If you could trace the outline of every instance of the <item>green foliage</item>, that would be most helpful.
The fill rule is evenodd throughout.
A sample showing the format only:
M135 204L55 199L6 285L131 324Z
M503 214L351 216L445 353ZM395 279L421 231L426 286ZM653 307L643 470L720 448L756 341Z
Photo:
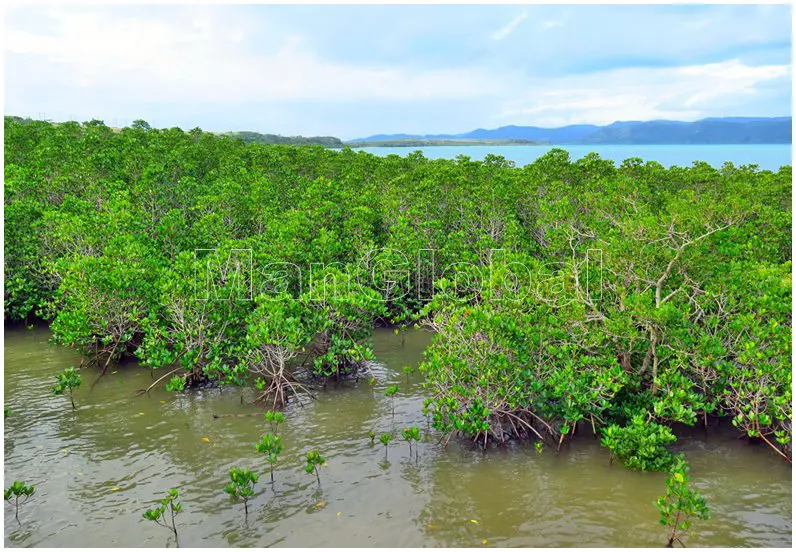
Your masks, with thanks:
M384 433L379 436L379 439L380 443L384 445L385 449L385 456L387 456L388 448L390 443L394 437L394 435L390 433Z
M186 377L177 376L173 376L167 383L165 387L166 391L171 392L183 392L185 389L186 381Z
M412 442L419 442L421 438L421 432L419 428L415 427L410 427L402 429L402 435L405 441L409 444L410 452L410 459L412 452Z
M379 295L373 289L363 286L348 272L344 273L334 268L328 268L318 274L312 274L309 284L310 288L301 298L311 316L311 323L319 333L318 348L320 354L315 358L313 371L316 375L339 380L345 376L355 374L362 364L374 359L372 349L364 342L369 338L372 322L376 317L385 314L384 305Z
M672 547L676 541L685 547L682 541L683 535L691 527L693 519L706 520L710 518L710 511L705 498L696 491L689 489L688 466L682 457L678 456L666 481L667 490L665 495L658 498L655 503L660 515L660 524L670 528L667 546Z
M15 519L19 522L18 514L20 505L28 501L35 492L35 487L26 485L26 483L21 481L14 481L8 489L4 490L4 500L14 505L15 509Z
M419 441L421 433L419 428L415 427L409 427L411 428L406 428L402 430L402 435L404 439L408 442L415 441Z
M635 415L629 424L623 427L616 425L612 425L605 428L602 438L602 444L610 450L612 455L623 463L628 468L645 471L668 471L672 466L675 458L665 447L674 442L676 438L668 427L648 420L642 415Z
M398 391L398 385L392 385L387 388L384 392L384 396L391 398L391 409L394 417L395 394L396 395Z
M178 533L176 527L175 517L183 510L181 504L178 500L180 491L176 488L171 488L164 498L160 500L159 505L154 508L150 508L145 511L143 515L144 518L171 530L179 547Z
M56 383L52 389L53 394L57 395L68 394L73 408L74 410L76 407L74 401L74 392L82 383L82 378L78 371L73 367L70 367L63 370L64 371L56 376Z
M265 411L265 419L269 424L273 433L276 434L278 433L278 428L279 424L285 422L285 417L283 412L277 411Z
M260 442L255 444L255 449L259 452L266 455L266 459L269 463L270 467L270 474L271 482L274 482L274 466L278 460L279 454L283 451L283 446L281 443L281 437L271 432L264 434Z
M245 515L248 515L248 501L254 494L254 485L258 482L259 475L247 469L243 469L235 467L229 471L230 483L223 490L236 500L242 500L244 503Z
M261 390L260 400L272 395L274 407L282 406L287 402L289 393L297 389L291 367L291 362L313 338L314 330L303 305L297 300L284 292L274 296L258 296L256 309L249 315L246 335L247 359L249 370L258 376L263 383L257 388Z
M305 472L309 474L314 472L316 476L318 484L320 485L319 466L325 464L326 460L318 451L314 450L307 453L305 459Z

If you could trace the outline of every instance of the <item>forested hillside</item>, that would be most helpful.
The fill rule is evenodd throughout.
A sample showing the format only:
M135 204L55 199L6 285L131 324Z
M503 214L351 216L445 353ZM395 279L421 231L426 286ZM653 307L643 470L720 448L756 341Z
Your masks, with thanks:
M24 124L6 117L5 122L5 320L47 319L58 342L81 351L101 371L123 356L134 356L176 390L213 382L257 386L269 402L284 403L303 380L299 359L315 378L339 379L355 373L372 355L367 339L373 324L422 325L437 332L423 364L433 427L486 444L527 437L557 448L577 428L598 433L615 458L636 469L670 469L673 423L707 424L717 416L730 417L741 435L757 438L788 459L791 454L791 167L772 172L728 165L717 170L705 164L667 169L652 161L628 159L620 167L593 154L575 162L559 149L520 169L502 158L430 160L419 154L381 157L350 150L252 144L195 130L127 128L117 132L101 124Z
M309 137L297 136L288 137L279 135L269 134L265 134L249 131L227 132L229 136L242 139L246 143L290 145L320 145L326 147L341 148L345 145L339 138L326 136Z

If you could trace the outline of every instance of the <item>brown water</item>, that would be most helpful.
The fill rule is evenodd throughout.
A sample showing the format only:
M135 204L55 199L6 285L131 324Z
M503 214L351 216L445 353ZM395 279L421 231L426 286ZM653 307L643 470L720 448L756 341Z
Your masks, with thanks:
M49 343L49 331L13 328L5 331L5 404L13 413L5 422L5 481L20 479L36 486L38 492L21 509L19 526L9 505L5 506L5 546L175 546L171 532L144 519L141 513L175 485L181 490L183 511L177 518L181 546L657 546L666 542L653 501L664 492L664 475L633 472L608 462L608 452L586 433L558 454L546 449L540 456L526 443L484 453L454 441L444 450L422 414L421 375L413 374L408 385L401 367L417 364L431 337L422 331L409 334L404 342L387 330L374 333L376 386L364 380L319 392L316 402L289 406L283 432L285 445L273 487L262 477L245 521L242 504L232 503L223 490L231 466L268 469L252 445L267 428L259 407L249 404L254 395L229 389L214 389L178 396L156 389L148 396L133 397L133 392L152 383L150 371L133 364L119 366L92 387L95 374L87 373L76 399L78 410L73 413L67 399L50 394L55 372L77 363L74 353ZM763 447L747 445L728 430L681 438L677 448L688 455L694 485L708 498L713 514L711 521L697 523L685 542L690 546L791 546L791 467ZM369 445L368 432L398 431L411 424L423 428L425 435L419 447L419 460L409 460L408 447L401 439L388 448ZM329 460L321 470L321 486L303 471L303 453L317 447ZM388 384L400 385L393 418L391 401L382 394ZM214 418L213 414L257 414Z

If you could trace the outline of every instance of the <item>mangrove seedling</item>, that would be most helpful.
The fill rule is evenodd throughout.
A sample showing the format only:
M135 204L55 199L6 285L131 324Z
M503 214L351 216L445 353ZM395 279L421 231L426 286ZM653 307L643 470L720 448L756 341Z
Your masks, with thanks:
M660 514L660 523L670 529L667 545L668 548L672 548L676 542L685 547L682 541L683 534L690 528L693 518L707 520L710 516L710 511L705 498L695 491L689 488L687 475L688 467L686 462L680 457L676 457L673 469L666 481L667 491L665 495L658 498L656 505Z
M405 366L401 369L406 375L407 381L407 385L409 384L409 380L410 376L414 373L414 368L411 366Z
M408 442L410 450L410 460L412 453L412 441L418 442L420 441L421 435L420 429L416 427L411 427L403 429L402 434L404 439ZM416 455L418 451L415 449Z
M398 389L398 385L394 385L387 388L384 393L385 396L391 398L392 404L392 414L394 417L394 404L395 400L394 398L397 393Z
M183 392L185 388L186 382L186 377L174 376L167 382L165 387L166 391L171 392Z
M20 522L18 517L19 507L21 505L28 501L35 492L35 487L26 485L25 482L19 481L14 481L12 485L4 491L4 500L15 506L15 517L19 524Z
M254 486L258 480L259 475L247 469L242 469L236 467L229 471L230 483L224 489L232 498L242 500L244 504L245 515L248 516L248 501L254 494Z
M177 501L179 496L179 492L177 488L173 488L168 491L166 496L160 501L160 505L155 508L151 508L144 512L143 517L172 531L174 535L178 548L179 546L178 534L177 532L175 518L181 511L181 503ZM168 511L170 522L166 515Z
M394 438L392 434L385 433L380 435L379 440L385 447L385 457L387 457L387 452L390 441Z
M52 391L55 395L61 395L65 393L69 395L70 400L73 409L76 409L74 398L74 391L82 384L82 378L74 367L64 369L63 373L56 375L56 384L53 386Z
M315 473L317 480L318 484L320 485L319 471L318 467L326 462L325 458L317 451L311 451L307 453L306 458L305 472L309 474Z
M274 481L274 466L278 459L279 455L283 449L283 445L281 443L281 437L269 432L262 437L260 442L255 444L255 449L259 452L265 454L270 466L270 479L273 484Z
M375 443L375 439L376 435L375 431L371 430L368 434L368 436L370 440L370 444L371 448Z
M265 419L269 424L271 428L272 433L276 435L278 434L278 428L279 424L284 422L285 418L284 413L277 411L269 411L271 410L265 412Z
M541 455L543 451L544 446L541 441L537 441L534 443L534 447L536 451L536 453Z

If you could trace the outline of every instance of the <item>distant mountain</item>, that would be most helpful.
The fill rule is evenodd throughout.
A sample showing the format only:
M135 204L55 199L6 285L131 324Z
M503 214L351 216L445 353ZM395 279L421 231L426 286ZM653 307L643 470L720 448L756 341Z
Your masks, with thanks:
M608 126L585 125L573 125L556 128L545 128L529 126L506 126L491 130L479 129L462 134L418 135L397 134L393 135L382 134L354 140L349 143L372 142L383 142L399 140L460 139L499 140L524 140L555 144L790 144L792 139L791 117L762 118L758 117L728 117L724 118L708 118L693 122L660 120L616 122Z
M791 143L792 136L791 117L772 119L750 119L734 118L730 120L722 119L707 119L691 123L685 123L666 121L654 121L624 126L610 125L584 137L582 143L589 144L754 144Z
M559 143L577 142L600 128L593 125L574 125L551 129L547 128L517 126L511 125L492 130L479 129L459 136L463 138L494 139L520 139L540 142Z

